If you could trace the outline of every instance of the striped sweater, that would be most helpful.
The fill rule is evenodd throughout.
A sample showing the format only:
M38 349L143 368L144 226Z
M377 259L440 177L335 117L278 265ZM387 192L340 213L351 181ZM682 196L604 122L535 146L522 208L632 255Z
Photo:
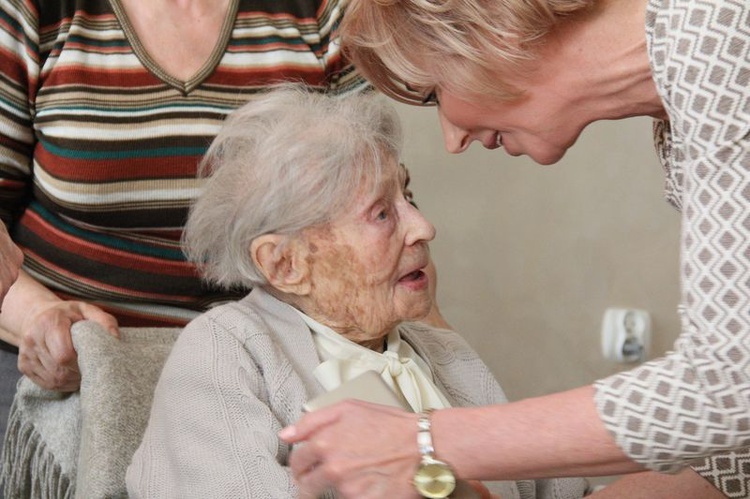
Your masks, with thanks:
M179 325L214 303L243 294L208 288L183 256L178 243L189 205L200 191L202 182L196 178L197 164L228 113L276 82L298 80L329 92L344 93L361 89L365 84L342 59L333 35L340 16L339 0L234 0L214 54L202 71L188 82L176 81L157 66L143 50L118 0L3 0L0 9L0 216L25 254L25 271L62 296L96 302L119 317L121 325Z

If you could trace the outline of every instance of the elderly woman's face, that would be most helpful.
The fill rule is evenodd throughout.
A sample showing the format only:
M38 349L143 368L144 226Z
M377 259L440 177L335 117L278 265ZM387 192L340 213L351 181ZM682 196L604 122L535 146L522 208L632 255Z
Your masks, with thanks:
M312 287L308 314L353 341L364 344L379 340L400 321L423 318L428 312L432 303L424 270L429 260L428 242L434 238L435 229L405 197L404 170L395 163L374 190L367 185L358 192L349 209L328 225L306 231Z

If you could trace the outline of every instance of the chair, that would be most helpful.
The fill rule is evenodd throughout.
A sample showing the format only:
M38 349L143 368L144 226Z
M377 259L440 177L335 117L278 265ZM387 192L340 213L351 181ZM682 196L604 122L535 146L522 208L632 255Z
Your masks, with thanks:
M6 498L65 499L81 498L90 499L127 497L125 485L125 471L139 444L148 421L154 389L164 363L181 328L121 328L121 340L115 339L96 323L85 321L74 324L72 331L73 341L77 351L82 380L79 392L66 394L44 390L25 377L19 381L6 432L2 464L3 491Z

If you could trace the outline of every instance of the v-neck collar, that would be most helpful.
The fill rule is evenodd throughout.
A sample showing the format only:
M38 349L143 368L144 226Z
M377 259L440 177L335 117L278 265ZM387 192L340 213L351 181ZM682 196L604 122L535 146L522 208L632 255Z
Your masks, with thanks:
M110 0L114 13L122 28L128 41L131 45L136 56L146 68L160 80L183 93L188 94L206 80L214 71L224 55L235 24L239 4L239 0L231 0L218 40L211 54L200 69L188 80L184 81L174 77L166 72L162 67L158 65L146 50L139 38L120 0Z

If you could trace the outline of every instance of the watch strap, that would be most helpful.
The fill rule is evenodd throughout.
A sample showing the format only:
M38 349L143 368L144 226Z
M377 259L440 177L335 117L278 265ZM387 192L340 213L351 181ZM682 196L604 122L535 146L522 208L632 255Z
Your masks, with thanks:
M414 484L417 490L423 497L437 499L450 497L456 486L456 478L450 466L434 456L434 447L431 432L431 416L434 410L429 410L419 414L418 424L417 442L421 458L420 464L414 479Z

